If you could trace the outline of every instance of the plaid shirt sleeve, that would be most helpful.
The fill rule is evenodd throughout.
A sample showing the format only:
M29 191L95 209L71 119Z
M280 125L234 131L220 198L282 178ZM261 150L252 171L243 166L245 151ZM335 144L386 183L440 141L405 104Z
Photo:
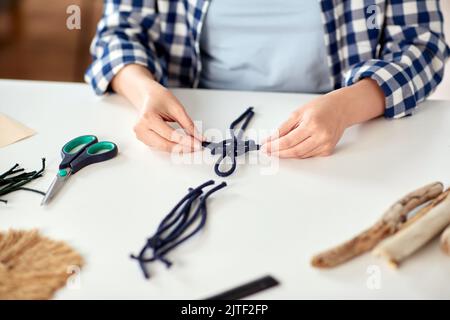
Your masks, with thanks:
M436 87L442 80L445 62L450 52L445 42L443 34L443 19L438 0L422 0L418 1L402 0L391 0L386 2L385 23L381 35L381 50L379 59L373 59L356 64L347 73L345 79L345 85L350 85L364 78L370 78L375 80L384 92L386 100L385 118L399 118L411 114L417 105L425 99Z
M153 46L156 41L152 41L157 33L152 30L156 27L155 0L105 0L103 16L97 27L97 33L91 46L91 53L93 57L93 62L88 69L85 76L85 80L91 84L97 94L100 95L110 90L109 84L114 76L125 66L129 64L138 64L147 67L157 80L161 82L162 74L161 66L156 57L156 51Z

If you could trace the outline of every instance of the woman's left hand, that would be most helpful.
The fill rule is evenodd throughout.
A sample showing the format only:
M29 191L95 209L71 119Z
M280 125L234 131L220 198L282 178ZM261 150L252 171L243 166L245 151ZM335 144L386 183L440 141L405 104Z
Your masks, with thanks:
M365 79L350 87L339 89L319 97L296 110L280 127L277 134L269 137L263 145L261 149L269 154L283 158L305 158L331 155L344 132L346 128L356 123L366 121L382 114L384 110L384 96L381 90L373 80Z

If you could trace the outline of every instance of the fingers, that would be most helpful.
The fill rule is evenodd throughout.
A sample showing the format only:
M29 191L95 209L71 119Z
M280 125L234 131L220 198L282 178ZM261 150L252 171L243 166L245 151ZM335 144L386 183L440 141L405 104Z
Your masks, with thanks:
M309 152L307 153L302 156L302 159L304 159L316 157L326 157L330 155L331 155L332 151L329 151L327 147L325 146L320 146Z
M190 136L184 134L174 129L166 122L162 118L155 114L146 117L146 124L148 128L153 131L159 135L163 138L174 143L193 148L195 150L201 150L201 143L197 140Z
M292 158L305 159L315 157L325 157L329 156L333 153L334 149L333 145L328 143L322 143L313 137L310 137L305 141L294 147L287 150L279 151L281 152L272 154L281 158Z
M277 139L269 141L263 147L266 152L270 153L277 152L291 148L301 143L311 136L310 131L301 124L294 129L283 136Z
M156 82L152 82L153 84L146 99L144 99L144 106L141 114L135 129L136 134L140 140L144 141L148 145L158 149L168 151L173 150L175 146L182 146L184 150L198 150L202 149L202 136L196 131L195 126L183 107L171 92ZM184 131L180 130L176 130L170 126L168 122L176 121Z
M277 156L281 158L293 158L304 159L314 157L325 157L329 156L333 153L334 149L334 144L326 142L325 143L313 136L311 136L301 143L291 148L272 153L272 155Z
M175 112L173 116L174 116L175 119L179 124L186 132L197 140L201 142L205 140L205 138L199 133L190 117L189 116L186 112L184 108L180 106Z
M284 136L289 133L292 129L298 126L300 117L297 113L293 113L277 130L276 133L267 138L264 143L277 139Z
M317 141L317 140L312 137L307 138L307 139L291 148L277 151L273 152L272 155L282 158L301 158L315 149L320 146Z
M134 130L137 138L144 143L149 146L158 150L168 152L176 151L181 152L192 152L194 147L175 143L161 136L141 123L135 126Z

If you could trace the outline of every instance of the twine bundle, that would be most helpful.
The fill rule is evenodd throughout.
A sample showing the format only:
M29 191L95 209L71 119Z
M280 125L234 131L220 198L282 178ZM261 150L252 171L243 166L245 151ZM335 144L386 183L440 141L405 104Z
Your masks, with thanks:
M66 285L68 278L72 275L71 272L75 266L79 268L83 265L83 260L81 256L64 242L51 240L45 237L41 236L37 230L25 231L19 231L11 230L7 232L0 232L0 299L51 299L56 291Z

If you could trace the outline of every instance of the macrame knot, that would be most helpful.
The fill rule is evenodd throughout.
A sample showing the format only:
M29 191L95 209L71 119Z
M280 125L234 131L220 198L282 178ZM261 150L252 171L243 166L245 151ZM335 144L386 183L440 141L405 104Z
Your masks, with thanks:
M150 238L147 241L147 247L154 249L156 249L162 245L163 243L163 241L158 237L155 236Z
M229 126L231 138L215 143L206 141L202 143L202 146L211 150L211 155L221 155L217 161L214 168L216 174L222 177L226 177L232 174L236 168L236 157L244 154L250 151L259 150L260 146L253 140L243 140L242 137L251 119L254 115L253 108L250 107ZM225 162L227 158L231 159L231 166L228 170L222 171L220 168ZM234 129L241 121L245 121L239 129Z

